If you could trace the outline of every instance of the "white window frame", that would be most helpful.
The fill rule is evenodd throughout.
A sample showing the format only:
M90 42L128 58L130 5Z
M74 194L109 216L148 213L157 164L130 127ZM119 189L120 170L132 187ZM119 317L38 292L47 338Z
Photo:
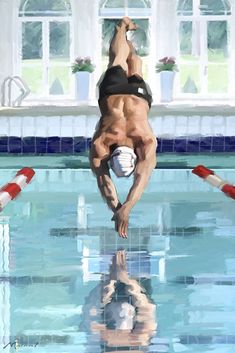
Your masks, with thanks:
M220 99L235 98L235 91L230 78L233 71L232 64L232 44L229 37L229 33L231 28L232 15L201 15L199 5L200 7L200 0L193 0L193 11L192 15L177 15L177 22L178 44L178 49L177 62L180 62L179 34L180 22L185 22L187 21L192 22L193 33L197 33L196 32L197 25L199 27L200 37L200 47L199 68L199 76L201 87L200 93L191 94L181 92L180 87L180 81L178 76L176 84L176 99L186 99L184 98L193 99L203 98L206 99ZM228 63L228 89L227 93L208 93L208 76L204 74L207 72L208 60L207 35L207 25L209 21L226 21L228 26L228 32L227 45L229 54Z
M68 22L70 30L70 63L62 63L59 65L66 67L71 67L71 63L73 62L74 47L73 26L72 16L23 16L19 18L20 31L19 29L20 37L19 41L20 45L20 53L21 53L18 64L20 69L20 74L22 77L22 24L26 22L42 22L42 61L43 65L42 84L44 94L40 95L34 94L30 94L28 100L32 99L45 100L54 100L69 99L74 98L74 80L72 76L72 70L71 73L70 81L69 85L70 89L70 94L58 95L50 95L49 92L50 88L49 81L49 69L51 68L49 54L50 56L49 47L49 28L50 22Z

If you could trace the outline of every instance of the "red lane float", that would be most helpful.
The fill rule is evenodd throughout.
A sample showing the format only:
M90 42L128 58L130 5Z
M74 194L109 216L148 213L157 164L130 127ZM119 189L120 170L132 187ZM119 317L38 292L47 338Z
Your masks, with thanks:
M0 188L0 212L8 203L8 202L15 198L21 191L31 180L33 177L35 173L33 169L26 167L18 171L14 178L7 184Z
M199 165L193 169L192 172L203 179L211 185L218 188L219 189L229 197L235 199L235 186L231 184L230 184L226 181L221 179L219 176L214 173L214 171L209 169L202 165Z

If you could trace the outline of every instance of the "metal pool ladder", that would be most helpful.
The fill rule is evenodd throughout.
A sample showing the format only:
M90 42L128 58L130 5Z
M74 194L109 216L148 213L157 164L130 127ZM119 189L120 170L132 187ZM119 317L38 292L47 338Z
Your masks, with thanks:
M24 98L25 98L29 95L30 91L29 87L28 86L24 80L19 76L9 76L4 79L4 80L1 87L1 105L4 106L12 106L10 107L20 106ZM18 97L17 98L13 100L12 95L12 84L15 83L18 87L20 89L20 93Z

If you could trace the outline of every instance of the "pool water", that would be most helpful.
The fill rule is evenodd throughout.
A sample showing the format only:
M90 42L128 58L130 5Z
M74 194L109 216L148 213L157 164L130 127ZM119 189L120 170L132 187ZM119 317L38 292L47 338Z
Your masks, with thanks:
M235 203L218 190L213 188L191 173L189 169L167 169L155 170L144 195L131 213L128 238L123 240L115 233L111 219L112 215L101 198L94 178L90 170L58 169L36 169L34 179L17 199L8 204L0 216L0 261L1 267L0 298L1 316L0 321L1 351L6 352L56 352L70 353L127 351L142 352L205 352L227 353L234 352L235 336L235 216ZM154 319L157 329L149 335L148 343L122 346L106 342L100 332L92 330L92 323L103 315L94 316L91 309L96 307L100 314L102 297L100 287L110 275L110 267L120 250L124 253L127 275L145 288L145 295L157 310ZM124 201L132 180L115 180L120 197ZM215 170L223 178L235 184L235 170L229 169ZM10 180L17 170L1 169L1 185Z

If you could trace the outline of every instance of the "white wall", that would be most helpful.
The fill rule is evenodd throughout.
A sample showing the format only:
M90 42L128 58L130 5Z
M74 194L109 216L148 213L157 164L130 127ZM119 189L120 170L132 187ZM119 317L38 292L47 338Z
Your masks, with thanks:
M176 22L177 18L176 10L177 4L177 0L158 0L157 5L156 33L157 51L157 55L159 59L165 56L176 56L177 52L177 32L176 30L177 26Z
M18 32L17 28L18 16L18 12L19 0L0 0L0 22L1 26L0 35L0 84L2 84L4 77L11 75L16 74L17 70L18 41Z
M84 57L88 56L91 57L92 61L96 64L97 68L92 75L92 83L90 93L91 93L90 97L94 99L95 93L95 88L98 78L101 73L98 69L100 65L101 59L100 39L101 37L101 26L98 21L98 12L99 0L71 0L72 9L74 25L75 57L79 56Z
M178 38L177 27L177 16L176 12L177 4L177 0L153 0L152 3L152 9L153 13L151 21L152 23L152 28L151 35L152 37L150 42L151 48L150 47L152 58L152 70L154 73L150 79L151 89L152 87L153 93L154 101L158 101L160 96L160 75L155 72L155 66L158 60L166 56L177 56L177 42ZM153 67L153 60L155 65Z

